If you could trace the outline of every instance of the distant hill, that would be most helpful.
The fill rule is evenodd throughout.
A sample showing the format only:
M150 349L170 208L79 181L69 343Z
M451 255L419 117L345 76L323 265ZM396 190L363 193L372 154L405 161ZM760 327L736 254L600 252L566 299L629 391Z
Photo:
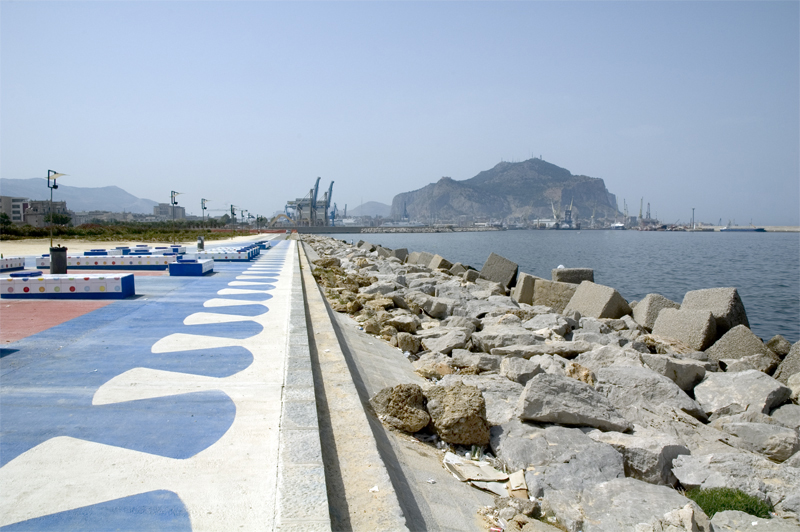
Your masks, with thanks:
M553 218L553 207L563 216L564 209L573 203L573 218L578 219L590 219L594 211L596 219L613 218L618 214L615 195L608 192L602 179L579 175L573 175L567 170L537 158L517 163L502 162L470 179L458 181L445 177L420 189L396 195L392 204L390 218L401 219L404 207L412 220L425 221L429 220L456 221L461 216L481 218L530 220L537 218Z
M360 216L374 216L388 217L392 207L389 205L374 201L370 201L353 208L349 208L347 213L348 217L353 216L357 217Z
M58 189L54 191L53 201L66 201L68 210L77 211L90 211L94 210L118 212L126 212L152 214L154 206L159 203L148 199L141 199L116 186L98 187L79 187L59 184ZM50 192L47 186L47 180L43 178L17 179L0 178L0 194L6 196L24 197L34 200L50 200Z

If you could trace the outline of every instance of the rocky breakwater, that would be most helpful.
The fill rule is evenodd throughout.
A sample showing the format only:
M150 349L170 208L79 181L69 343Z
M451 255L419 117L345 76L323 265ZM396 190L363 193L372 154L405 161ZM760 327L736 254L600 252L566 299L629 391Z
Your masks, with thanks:
M354 246L327 237L303 236L313 249L314 274L335 311L349 313L368 332L401 349L428 386L405 385L385 389L370 401L384 423L402 431L431 433L455 450L484 445L494 467L512 474L507 497L500 497L490 516L504 529L544 530L539 518L571 531L654 530L715 530L714 522L682 491L693 488L733 487L770 504L774 510L773 526L796 526L800 512L800 342L793 345L778 335L765 343L750 331L744 306L735 288L718 288L688 292L680 304L653 293L630 304L614 289L595 282L592 269L555 269L549 280L519 271L515 263L492 253L480 271L431 253L382 248L363 241ZM746 518L725 512L724 521Z

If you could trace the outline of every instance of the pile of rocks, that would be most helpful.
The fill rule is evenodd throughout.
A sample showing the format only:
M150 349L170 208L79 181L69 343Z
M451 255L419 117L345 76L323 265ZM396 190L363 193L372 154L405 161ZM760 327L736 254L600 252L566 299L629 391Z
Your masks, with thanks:
M368 331L404 351L418 373L430 381L428 388L401 387L382 391L372 404L386 424L412 433L427 425L447 443L487 444L509 472L523 470L529 496L543 514L569 530L710 530L706 514L674 488L733 487L770 503L781 520L796 524L800 515L800 342L791 345L779 335L765 343L750 331L744 307L735 287L689 291L680 305L654 293L630 304L613 288L596 283L591 269L554 269L549 280L520 272L515 263L492 253L480 271L431 253L388 249L365 242L352 245L326 237L303 236L313 249L314 273L334 310L351 314Z

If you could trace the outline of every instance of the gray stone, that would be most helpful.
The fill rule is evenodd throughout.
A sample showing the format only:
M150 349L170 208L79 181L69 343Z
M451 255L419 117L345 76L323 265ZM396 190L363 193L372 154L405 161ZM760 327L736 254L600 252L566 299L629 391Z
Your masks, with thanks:
M679 309L680 305L658 294L652 293L647 295L639 302L633 310L633 319L640 325L648 329L652 330L660 312L665 308L672 308Z
M395 327L399 332L416 333L416 332L420 325L420 320L415 316L408 314L393 314L390 319L383 322L384 325Z
M617 432L604 432L595 430L587 434L594 440L611 445L616 450L622 454L626 477L631 477L653 484L676 486L677 480L672 473L672 460L680 455L690 454L689 449L682 444L677 439L664 436L641 436L637 434L630 435Z
M435 297L430 297L423 303L422 308L426 314L434 318L443 319L450 315L455 301L450 299Z
M453 264L441 256L437 254L435 254L427 266L432 270L443 269L448 270L452 268Z
M634 367L643 368L642 354L633 350L612 346L606 346L579 354L575 361L597 373L601 369L613 366Z
M784 403L790 396L791 390L773 378L757 370L748 370L743 372L731 373L707 373L703 381L694 388L695 399L709 415L719 415L736 414L748 410L752 410L767 414L774 408Z
M549 329L560 336L566 335L571 329L569 324L565 318L558 314L540 314L522 323L522 327L535 331L543 329Z
M702 351L712 344L716 336L716 323L710 310L693 310L665 308L659 314L653 328L653 335L678 341L692 349Z
M653 371L670 379L678 385L682 390L687 391L693 390L696 385L704 378L706 371L704 362L690 359L682 359L666 355L643 353L641 356L643 362Z
M384 248L381 246L377 246L376 250L375 250L379 257L384 258L388 258L392 256L391 251L390 249Z
M782 383L786 384L791 376L800 373L800 342L796 342L792 346L788 355L783 360L775 372L774 377Z
M643 404L655 404L672 407L683 411L702 421L706 419L705 413L700 405L692 399L671 380L646 368L626 367L608 367L596 371L598 382L595 388L599 393L603 394L616 409Z
M462 349L465 345L470 336L462 329L449 329L444 336L423 338L421 341L422 346L427 350L440 352L444 354L448 354L454 349Z
M503 357L500 367L500 374L510 380L518 383L524 385L532 378L536 375L544 372L540 365L523 358L511 357Z
M745 356L738 359L722 359L718 361L719 366L722 371L731 372L737 372L749 370L757 370L770 375L775 370L778 365L778 361L777 357L764 354L753 354L755 355Z
M366 294L379 294L384 295L396 291L399 287L395 282L391 281L379 281L361 289L360 288L360 292Z
M476 270L474 270L470 269L463 273L463 277L464 281L470 282L474 283L479 277L481 273Z
M527 345L515 344L492 348L490 351L492 355L519 357L529 359L538 355L555 355L568 359L573 358L584 352L591 350L593 346L587 342L577 341L555 341L550 343L531 345Z
M711 532L738 532L746 530L780 532L798 532L800 527L792 522L784 521L780 519L763 519L741 511L731 510L717 512L711 519Z
M791 400L796 403L800 403L800 373L795 373L787 379L786 385L790 388L791 392Z
M358 245L358 248L363 250L369 252L375 251L376 247L376 246L368 242L364 241Z
M518 269L517 264L503 257L492 252L484 264L480 272L480 277L492 281L500 283L507 288L512 286L516 280Z
M673 473L686 489L699 488L703 489L720 488L734 488L772 504L780 511L783 501L790 495L800 493L800 469L777 464L760 455L746 453L718 453L699 455L682 455L673 460Z
M625 419L619 415L607 399L587 384L567 377L543 373L532 378L526 385L518 404L520 419L524 420L572 425L590 426L604 430L612 430L623 432L630 430L633 426Z
M786 460L800 449L800 440L796 431L776 424L738 422L728 423L723 423L718 424L721 430L738 437L739 441L743 443L745 448L751 451L759 453L776 462L782 462Z
M447 375L439 383L445 386L457 381L469 386L474 386L480 390L484 399L486 407L486 419L490 426L500 425L516 418L517 401L524 387L497 374L491 375L484 374L480 375Z
M551 277L552 281L569 283L574 284L579 284L584 281L594 282L594 278L593 269L589 268L556 268L551 270Z
M480 324L480 320L473 318L458 316L452 316L442 321L441 325L447 327L455 327L464 329L471 334L475 332Z
M408 250L405 248L398 248L400 249L395 249L391 251L391 256L396 258L400 260L402 262L404 262L408 256Z
M589 331L584 331L578 330L573 332L572 339L575 342L585 342L593 344L614 346L619 347L624 346L630 342L627 339L623 338L617 334L602 334Z
M431 418L425 409L422 389L417 384L401 384L396 386L384 388L377 395L370 399L370 403L376 413L383 422L397 429L412 433L416 432L427 426Z
M433 254L426 252L418 252L416 259L415 264L426 267L429 265L434 256Z
M787 427L794 429L796 431L800 432L800 405L789 403L791 404L784 404L771 412L770 417Z
M530 275L526 273L520 272L517 278L516 284L512 291L512 298L519 303L523 303L531 305L533 304L534 287L537 277Z
M545 373L566 376L566 368L568 361L560 356L544 355L536 355L529 358L528 360L538 365Z
M783 358L790 352L792 345L788 340L781 335L775 335L766 343L767 347L777 355L781 358Z
M501 353L493 353L492 349L509 345L523 344L524 345L533 344L544 339L540 336L538 336L531 331L520 326L503 325L485 326L482 331L477 332L472 335L473 344L478 350L497 355Z
M605 322L593 317L582 317L579 321L579 325L582 331L589 332L593 332L599 334L609 334L612 330Z
M455 368L450 357L441 353L435 352L424 353L417 361L413 362L413 366L416 372L423 377L429 379L438 379L444 376L455 372Z
M583 281L578 287L575 293L570 300L564 311L578 311L583 317L606 318L619 318L626 314L630 314L631 310L627 303L615 289L588 281Z
M398 332L397 337L396 335L398 345L397 346L401 351L410 353L411 354L416 354L419 350L421 345L420 340L413 335L409 333L402 332Z
M773 358L776 364L780 363L780 359L771 351L764 344L749 328L743 325L738 325L730 329L709 348L705 350L709 360L718 362L723 359L738 359L757 354L765 354Z
M461 263L456 263L448 270L451 275L458 276L462 276L467 270L466 266L465 268Z
M492 355L485 353L473 353L464 349L453 349L451 356L454 365L459 368L468 367L474 367L481 371L495 371L500 369L502 357Z
M686 292L680 309L707 310L712 312L716 323L717 336L720 336L737 325L743 325L749 328L749 324L744 306L736 288L728 287L724 288L713 288Z
M568 283L561 283L537 278L534 285L533 306L545 306L550 307L557 312L563 312L569 302L579 286Z
M465 445L484 445L489 443L489 426L486 419L486 411L485 402L479 389L456 382L451 385L432 386L425 391L425 396L427 400L427 409L431 417L433 426L442 440L451 443Z
M669 487L650 484L633 478L618 478L591 487L584 491L581 498L580 505L584 517L581 528L583 532L648 531L692 532L708 529L708 518L694 502Z

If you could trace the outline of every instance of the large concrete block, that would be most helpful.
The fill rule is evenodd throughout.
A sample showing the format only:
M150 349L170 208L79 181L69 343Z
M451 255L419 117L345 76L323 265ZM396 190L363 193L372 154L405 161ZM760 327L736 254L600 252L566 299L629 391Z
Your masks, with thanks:
M718 338L736 325L743 325L749 328L749 324L744 306L739 296L737 289L731 287L698 290L687 292L681 305L681 309L699 310L710 310L715 318Z
M716 323L710 310L693 310L665 308L659 314L653 328L654 335L679 341L695 350L702 351L709 347L714 341L716 334Z
M406 262L408 264L417 264L419 259L420 253L422 252L414 251L407 255Z
M708 349L706 350L706 354L711 361L718 362L723 359L739 359L758 354L766 355L773 360L775 365L780 364L780 358L767 347L750 329L743 325L737 325L728 331Z
M358 247L363 250L370 252L374 251L376 248L376 246L368 242L364 241Z
M427 267L433 259L434 255L430 253L422 251L424 252L419 252L416 263L418 265Z
M517 264L503 257L492 252L481 269L480 276L485 279L500 283L507 288L513 286L516 280L518 269Z
M391 256L396 258L403 262L405 261L408 255L408 250L405 248L398 248L400 249L395 249L391 251Z
M558 282L563 282L575 284L579 284L584 281L589 281L594 282L593 269L587 268L556 268L551 271L552 280Z
M462 274L468 270L465 266L460 263L456 263L449 269L449 273L452 275L457 276L464 275Z
M433 256L433 257L427 266L432 270L440 269L440 268L448 270L454 265L446 259L441 256L437 254Z
M512 298L519 303L523 303L531 305L533 304L534 287L537 277L522 272L518 275L516 283L511 295Z
M464 280L468 282L474 282L479 278L480 274L481 273L476 270L466 270L462 275Z
M648 295L636 304L633 310L633 317L637 324L652 330L659 313L665 308L672 308L679 309L680 305L658 294L653 293Z
M388 258L392 256L392 250L381 246L376 247L376 251L379 257L384 258Z
M533 306L546 306L552 308L558 312L562 312L565 308L577 290L578 286L570 283L564 283L551 281L537 278L534 284Z
M576 291L565 308L565 312L578 311L583 317L606 318L617 319L632 312L624 298L613 288L587 281L583 281L578 287Z

